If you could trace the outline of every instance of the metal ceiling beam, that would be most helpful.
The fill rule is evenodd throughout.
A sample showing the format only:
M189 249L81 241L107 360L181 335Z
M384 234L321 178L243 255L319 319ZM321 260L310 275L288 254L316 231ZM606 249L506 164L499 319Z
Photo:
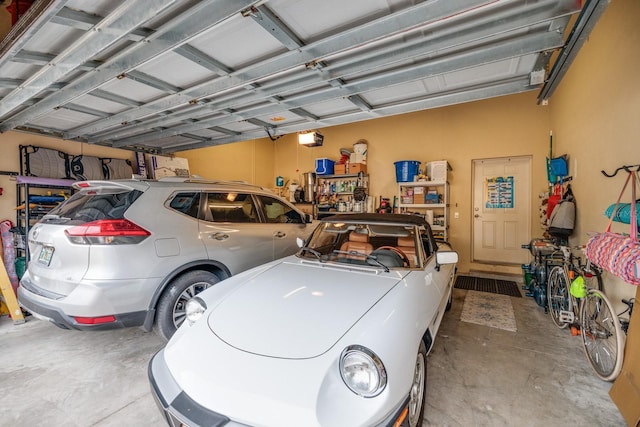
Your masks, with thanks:
M171 95L148 104L143 107L118 114L106 119L73 129L66 134L71 138L85 134L94 134L106 129L116 126L120 123L152 115L162 110L174 108L191 100L205 98L214 94L247 85L265 77L287 71L326 56L333 55L358 47L365 43L379 40L392 35L404 32L409 28L430 23L471 10L475 11L483 6L494 2L487 0L449 0L445 2L424 2L363 25L323 39L300 48L256 63L229 74L195 86L179 94Z
M12 60L12 62L19 63L23 63L35 65L45 65L51 61L55 59L55 55L38 52L34 52L23 50L17 53Z
M485 99L528 91L535 90L536 87L528 86L528 75L484 87L480 86L473 88L463 88L459 90L431 95L416 99L408 104L388 105L373 110L381 116L407 113ZM358 110L355 112L342 114L329 118L323 118L323 123L316 123L312 126L308 124L300 124L280 126L275 129L278 135L293 133L315 127L319 128L351 123L371 119L370 115ZM190 145L168 146L163 149L163 153L171 153L226 144L251 139L264 138L263 132L257 130L250 133L244 133L240 136L236 137L213 138L211 142L206 144L196 143Z
M102 111L83 106L71 103L68 103L63 106L57 108L59 109L63 109L82 113L98 117L105 117L110 114Z
M139 71L132 70L122 75L122 78L127 78L137 82L153 88L166 93L175 93L180 92L182 88L172 85L164 81Z
M195 48L189 45L184 45L177 48L174 52L195 63L219 75L223 75L232 72L232 69Z
M538 96L538 103L544 103L550 98L564 76L597 22L610 2L610 0L589 0L578 17L564 47L561 51L558 58L554 64L549 77L543 86Z
M141 102L137 101L118 95L102 90L94 90L87 95L89 95L116 103L133 107L137 107L144 104Z
M23 85L4 97L0 106L0 117L5 116L25 101L41 92L51 84L62 78L82 64L93 59L99 53L113 44L142 24L168 8L178 0L147 0L143 2L125 2L90 31L84 34L70 46L62 52L50 63L48 67L44 67L28 79Z
M178 17L165 24L146 39L127 48L114 57L107 61L93 73L80 77L68 85L64 89L49 96L36 105L17 114L0 124L0 133L26 123L49 112L54 108L93 90L122 73L145 63L155 57L172 50L186 43L204 31L227 19L255 2L254 0L238 0L231 2L224 0L199 1L190 9L184 12ZM187 102L183 97L176 105ZM134 2L146 6L147 2ZM136 119L132 116L128 121Z
M61 25L74 28L85 31L89 30L100 22L103 18L101 16L90 14L77 10L69 8L65 6L56 15L51 18L51 22Z
M540 25L575 12L577 6L573 0L564 0L560 2L554 0L527 5L525 9L499 11L481 19L471 22L463 21L440 28L434 29L433 33L421 38L417 41L409 41L401 49L394 43L389 46L377 48L375 51L362 53L355 51L346 58L341 58L336 65L326 64L311 74L291 73L282 78L260 86L259 90L245 93L239 92L226 93L209 102L204 101L199 105L178 110L168 118L159 119L149 118L142 122L147 129L156 125L160 119L164 123L177 123L186 118L210 116L211 112L225 106L240 108L247 104L256 103L268 96L283 94L290 92L301 92L306 88L326 81L338 85L337 81L350 75L372 72L377 68L397 62L401 63L413 59L428 57L456 46L471 45L483 42L489 37L497 34L505 36L511 32L515 32L533 25ZM102 138L113 139L125 138L131 135L131 127L113 127L93 134L89 138L96 141Z
M238 136L241 135L241 132L236 131L232 131L232 130L220 127L209 127L211 128L207 128L207 129L221 133Z
M43 66L52 63L56 60L56 56L51 54L27 51L26 50L22 50L15 55L12 62L17 63L26 63L26 64ZM80 64L76 67L76 70L92 71L103 63L97 61L87 61L87 62Z
M296 95L287 98L283 103L288 108L300 108L333 99L355 95L397 84L499 61L523 55L549 50L562 45L562 34L555 33L529 34L487 47L481 50L473 49L416 64L407 69L392 70L388 72L359 79L348 83L341 87L329 87L319 90ZM127 138L112 142L115 147L134 144L143 143L170 135L177 135L183 132L190 132L210 126L223 125L231 122L227 117L208 120L201 120L192 124L175 126L163 131L161 135L157 133L151 132L132 138ZM234 116L245 120L253 117L277 114L285 107L281 105L268 105L240 109L234 112ZM376 111L374 106L371 111Z
M304 46L304 42L269 9L264 4L259 6L250 8L242 12L245 17L249 16L257 23L265 29L267 33L274 37L290 50L294 50L300 47Z
M85 31L89 30L100 22L104 17L72 9L65 6L51 19L51 22L61 25ZM126 38L133 41L138 41L150 36L153 32L153 30L141 27L134 30L126 35Z
M10 32L0 43L0 69L8 64L18 52L22 50L29 40L33 38L51 19L54 16L64 7L68 0L52 0L50 1L40 1L35 3Z
M0 78L0 88L8 88L12 89L18 86L24 82L24 80L22 79L16 79Z

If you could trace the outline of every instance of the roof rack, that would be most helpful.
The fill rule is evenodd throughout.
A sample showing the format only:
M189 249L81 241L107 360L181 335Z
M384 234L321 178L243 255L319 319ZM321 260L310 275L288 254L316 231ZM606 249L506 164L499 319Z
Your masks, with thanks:
M164 177L157 180L160 182L172 182L187 183L210 184L216 184L242 186L265 190L270 190L266 188L258 185L252 184L242 180L209 180L198 177L181 177L176 176L172 177Z

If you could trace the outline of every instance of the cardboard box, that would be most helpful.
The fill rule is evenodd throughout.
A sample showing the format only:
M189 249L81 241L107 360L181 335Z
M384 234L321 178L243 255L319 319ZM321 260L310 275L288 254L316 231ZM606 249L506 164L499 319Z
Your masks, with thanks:
M334 174L343 174L347 173L346 170L346 165L344 164L335 164L334 167Z
M424 204L425 202L425 197L424 193L414 193L413 199L413 203L416 204Z
M631 317L628 333L626 340L622 371L611 388L609 393L611 398L618 408L626 422L630 426L636 426L640 425L640 316L637 309ZM636 302L640 296L640 286L636 291Z
M352 174L361 172L366 173L367 171L367 166L366 164L358 163L350 163L349 166L349 173Z
M366 164L366 151L365 154L357 153L351 153L350 156L349 162L352 163L359 163Z
M184 158L155 155L149 155L146 164L146 168L149 169L149 174L151 179L158 179L166 177L178 177L189 178L190 174L188 160Z

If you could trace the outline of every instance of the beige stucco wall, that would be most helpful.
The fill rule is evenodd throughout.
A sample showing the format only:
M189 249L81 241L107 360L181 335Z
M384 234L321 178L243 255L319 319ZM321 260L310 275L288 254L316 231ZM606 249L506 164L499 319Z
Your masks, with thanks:
M224 145L202 149L179 152L175 155L188 159L190 172L200 176L205 179L218 180L238 180L270 188L275 186L275 169L274 144L268 139L260 139Z
M621 174L614 178L605 178L599 170L612 171L623 165L640 164L640 26L637 21L640 16L640 3L636 0L615 0L609 5L550 101L551 121L558 154L565 153L570 157L570 171L576 179L573 186L578 208L578 219L576 231L571 241L575 244L584 244L588 239L587 232L604 231L608 221L603 213L610 204L615 202L622 188L625 179ZM632 297L635 293L636 288L608 274L605 278L606 293L616 302L623 296ZM629 225L614 223L614 231L629 232ZM625 202L631 201L630 191L626 191Z

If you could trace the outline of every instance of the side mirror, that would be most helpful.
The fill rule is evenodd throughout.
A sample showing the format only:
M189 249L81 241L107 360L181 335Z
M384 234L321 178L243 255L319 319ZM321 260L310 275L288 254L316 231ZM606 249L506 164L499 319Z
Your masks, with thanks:
M453 251L437 251L436 254L436 270L439 271L441 265L452 264L456 264L458 261L458 256L457 252Z

